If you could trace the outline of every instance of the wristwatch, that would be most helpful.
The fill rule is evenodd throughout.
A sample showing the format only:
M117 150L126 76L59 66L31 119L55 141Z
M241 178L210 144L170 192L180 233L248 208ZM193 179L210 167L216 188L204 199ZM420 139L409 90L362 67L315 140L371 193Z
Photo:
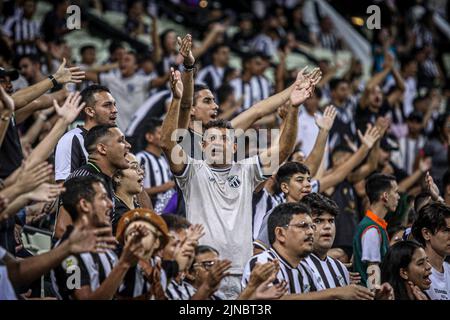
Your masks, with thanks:
M52 81L53 85L53 87L55 87L59 85L59 84L56 79L55 79L53 75L49 75L48 78Z

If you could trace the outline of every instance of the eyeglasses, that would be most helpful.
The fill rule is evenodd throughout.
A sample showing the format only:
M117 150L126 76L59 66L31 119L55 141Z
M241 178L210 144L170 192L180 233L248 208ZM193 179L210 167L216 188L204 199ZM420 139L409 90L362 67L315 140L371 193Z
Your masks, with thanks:
M140 165L136 163L132 164L131 164L129 168L136 171L140 171L140 170L144 171L145 167L144 165Z
M193 264L194 267L201 267L207 270L209 270L215 265L216 261L215 260L211 260L209 261L205 261Z
M296 228L305 230L312 229L314 232L316 229L316 224L312 223L302 222L294 224L287 224L282 227L284 227L286 228L291 226Z

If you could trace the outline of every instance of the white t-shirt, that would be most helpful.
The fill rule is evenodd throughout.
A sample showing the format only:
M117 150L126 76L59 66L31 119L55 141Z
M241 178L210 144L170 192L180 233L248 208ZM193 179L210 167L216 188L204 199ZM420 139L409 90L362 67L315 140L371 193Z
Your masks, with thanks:
M203 161L199 161L188 157L188 163L183 174L175 177L186 201L186 209L187 219L194 224L201 224L205 227L206 233L200 240L201 244L209 245L218 250L222 259L232 260L231 274L241 275L245 264L252 255L252 197L255 187L265 179L257 156L256 156L233 163L228 169L215 169L209 166Z
M137 110L145 101L148 97L150 89L150 82L153 78L147 75L136 73L132 76L127 78L123 78L120 70L116 69L106 73L101 73L99 76L100 84L107 86L110 90L112 95L116 100L118 112L117 125L124 133L134 114Z
M3 260L6 254L6 250L2 247L0 245L0 300L17 300L17 298L14 290L9 278L6 265L4 264Z
M426 291L427 295L429 296L431 300L450 300L450 263L444 262L443 266L444 272L442 273L437 271L436 269L432 268L432 273L430 276L430 280L432 281L430 289Z
M362 244L362 261L366 262L379 263L381 262L381 254L380 250L381 244L381 237L378 231L375 227L371 227L363 233L361 242Z

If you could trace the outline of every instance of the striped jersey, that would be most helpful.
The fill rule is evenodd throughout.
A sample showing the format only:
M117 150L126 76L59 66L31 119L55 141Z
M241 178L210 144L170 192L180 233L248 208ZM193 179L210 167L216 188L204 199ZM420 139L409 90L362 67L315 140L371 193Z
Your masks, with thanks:
M195 83L199 84L203 84L208 86L212 92L214 92L223 84L224 80L224 76L226 72L226 68L215 67L214 65L209 65L204 68L201 69L198 73L196 78Z
M89 253L89 252L71 255L65 259L64 259L62 263L51 271L51 279L53 288L58 299L63 300L74 299L75 285L77 281L74 276L79 272L79 288L85 286L89 286L92 291L97 290L105 279L108 277L118 260L116 254L111 250L106 250L105 252L99 253ZM73 230L73 226L69 226L62 239L57 242L55 248L68 238Z
M34 40L40 37L40 27L38 22L32 19L31 20L24 17L22 14L16 16L10 17L5 23L3 27L3 33L8 37L12 39L15 43L30 40ZM38 54L37 49L35 43L28 44L14 44L14 51L17 55L32 54Z
M267 250L251 258L246 265L244 271L242 279L242 285L244 289L247 285L252 271L256 264L257 263L263 264L270 261L277 260L279 261L280 270L277 274L274 285L283 281L287 282L289 294L298 294L307 293L313 291L323 290L324 289L321 284L317 280L317 278L307 264L300 263L296 266L291 266L282 256L277 253L275 249L271 247Z
M159 156L152 153L144 150L136 154L139 164L144 167L145 176L144 177L144 188L151 188L162 185L168 182L173 181L173 176L170 169L169 164L164 154L162 154ZM163 193L155 194L157 195L152 196L152 202L154 209L158 208L157 212L161 213L172 196L176 192L174 188L173 188Z
M87 163L88 154L84 146L84 138L88 131L84 128L80 126L71 130L64 134L57 143L55 151L55 181L64 180L74 171Z
M327 256L325 260L321 260L318 256L312 253L300 263L307 265L315 273L317 280L321 284L323 288L327 289L346 286L350 284L349 272L343 263L331 257Z
M264 76L253 76L249 82L244 82L241 78L237 78L230 81L230 85L233 87L236 100L243 99L242 107L242 111L243 111L249 108L253 105L262 100L267 99L271 95L272 89L271 85L268 79Z
M275 207L285 201L283 195L284 194L276 194L272 195L268 192L266 188L262 188L259 192L253 193L252 206L253 204L253 238L256 239L260 230L264 218L269 210L270 211Z
M166 295L169 300L190 300L197 290L194 286L187 282L188 281L183 280L179 283L173 279L167 287L166 291ZM210 296L210 300L225 300L225 296L219 291L217 291L212 295Z

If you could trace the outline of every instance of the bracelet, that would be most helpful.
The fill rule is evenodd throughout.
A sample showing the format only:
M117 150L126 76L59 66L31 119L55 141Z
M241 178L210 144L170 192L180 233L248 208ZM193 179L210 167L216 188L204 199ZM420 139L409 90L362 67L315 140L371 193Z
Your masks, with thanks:
M51 75L47 77L52 81L53 87L53 88L59 85L59 84L56 79L55 79L53 75Z
M191 71L195 69L195 64L191 65L187 65L183 64L184 70L187 71Z

